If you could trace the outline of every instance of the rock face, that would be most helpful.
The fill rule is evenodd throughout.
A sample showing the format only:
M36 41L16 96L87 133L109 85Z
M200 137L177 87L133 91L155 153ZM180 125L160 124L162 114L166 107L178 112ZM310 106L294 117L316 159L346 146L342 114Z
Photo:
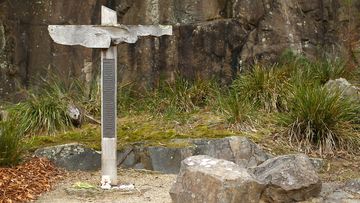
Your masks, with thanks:
M120 166L126 168L141 168L158 171L166 173L171 173L175 174L179 172L181 164L181 161L188 157L198 155L207 155L216 158L231 161L245 167L253 167L258 165L270 158L269 156L254 143L245 137L237 137L231 137L220 139L201 139L189 140L187 146L180 148L172 148L151 146L153 147L134 146L131 150L127 149L120 151L118 154L119 159L123 160Z
M16 79L23 86L28 87L36 83L36 75L46 76L49 69L59 74L62 79L67 79L71 76L87 78L93 74L95 79L98 72L99 53L85 48L56 45L51 41L46 28L48 24L100 24L100 6L105 5L116 10L121 24L174 24L174 35L157 38L144 38L134 45L119 45L118 71L120 83L135 82L140 86L149 86L156 85L161 77L172 81L177 73L189 78L208 78L216 76L224 83L228 83L242 69L244 64L257 60L274 61L286 48L313 57L320 55L325 51L332 55L347 57L354 61L359 61L359 57L354 54L359 45L353 42L359 41L359 25L360 1L326 0L306 1L302 0L185 0L103 0L64 1L52 0L27 1L19 0L6 1L0 0L0 98L9 99L15 96L8 96L16 90Z
M101 154L91 149L86 148L79 144L73 143L75 144L70 144L60 145L52 147L48 147L36 150L34 155L41 157L45 157L49 159L54 162L56 166L64 168L68 170L96 170L100 169L101 165Z
M268 160L256 167L251 169L259 181L266 182L267 186L261 198L266 202L294 202L303 201L313 197L317 197L321 191L321 181L316 172L310 160L306 155L299 154L297 155L288 155L276 157Z
M170 193L173 203L198 203L202 202L213 203L255 203L259 202L261 194L265 186L254 178L247 170L231 162L200 155L202 156L187 157L182 163L181 170L176 182L171 189Z

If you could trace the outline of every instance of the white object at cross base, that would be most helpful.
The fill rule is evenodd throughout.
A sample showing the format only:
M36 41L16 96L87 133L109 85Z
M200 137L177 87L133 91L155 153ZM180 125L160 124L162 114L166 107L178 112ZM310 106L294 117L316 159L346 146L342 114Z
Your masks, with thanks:
M101 109L102 159L102 181L110 182L111 185L117 185L117 167L116 154L117 150L116 121L117 114L116 109L117 76L117 52L116 45L120 43L135 43L140 36L146 36L150 35L158 37L164 35L172 35L172 26L168 25L132 25L128 26L117 24L117 16L116 12L102 5L101 14L101 25L49 25L48 29L51 37L56 43L64 45L79 45L90 48L98 48L102 49L101 54L101 96L102 100Z

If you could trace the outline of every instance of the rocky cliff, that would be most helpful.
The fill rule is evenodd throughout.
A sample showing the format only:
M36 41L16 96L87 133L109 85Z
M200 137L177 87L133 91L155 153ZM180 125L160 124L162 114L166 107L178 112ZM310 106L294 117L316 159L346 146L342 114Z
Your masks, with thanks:
M100 20L100 6L105 5L117 11L119 22L126 24L174 24L174 35L157 38L143 38L135 45L119 44L118 76L121 83L135 82L142 86L152 86L162 79L172 79L178 74L191 78L199 77L204 78L216 77L226 84L247 64L256 61L274 61L283 52L288 49L314 58L324 54L335 57L344 57L354 62L358 60L354 50L359 49L360 27L360 0L194 0L32 0L0 0L0 101L7 99L20 87L28 87L34 84L40 76L45 77L49 71L59 74L61 78L80 77L89 80L98 72L99 53L85 48L60 46L52 42L47 31L47 24L98 24Z

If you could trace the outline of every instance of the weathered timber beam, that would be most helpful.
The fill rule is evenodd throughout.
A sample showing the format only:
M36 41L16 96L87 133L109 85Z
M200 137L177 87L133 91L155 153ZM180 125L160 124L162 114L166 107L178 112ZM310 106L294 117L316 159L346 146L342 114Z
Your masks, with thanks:
M172 26L168 25L135 25L127 26L123 25L107 26L83 25L49 25L48 29L51 37L56 43L66 45L79 45L90 48L109 48L111 44L118 44L122 42L131 43L135 43L140 36L154 36L158 37L164 35L172 35Z

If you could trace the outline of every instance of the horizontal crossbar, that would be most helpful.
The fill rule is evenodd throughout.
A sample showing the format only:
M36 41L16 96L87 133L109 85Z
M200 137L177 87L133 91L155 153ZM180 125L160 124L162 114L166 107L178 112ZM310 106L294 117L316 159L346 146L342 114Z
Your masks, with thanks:
M51 37L56 43L64 45L79 45L90 48L109 48L113 42L113 44L118 44L123 42L128 43L135 43L139 37L144 36L153 36L157 37L165 35L172 35L172 25L122 25L118 24L113 26L91 25L49 25L48 29Z

